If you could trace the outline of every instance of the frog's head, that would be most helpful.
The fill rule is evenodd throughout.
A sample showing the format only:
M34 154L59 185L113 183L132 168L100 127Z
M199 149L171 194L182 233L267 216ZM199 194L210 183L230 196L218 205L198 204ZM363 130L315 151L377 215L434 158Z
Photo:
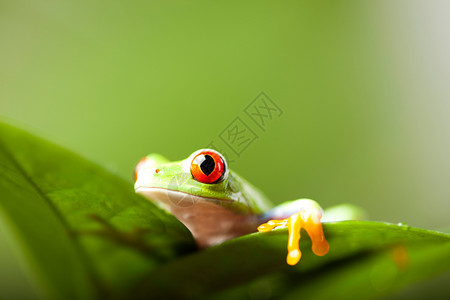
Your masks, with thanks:
M198 201L206 201L213 202L222 206L228 206L238 210L247 210L249 207L246 195L244 195L241 182L234 174L230 174L226 160L223 155L216 151L211 149L201 149L191 154L187 159L175 162L170 162L159 154L151 154L142 159L138 164L136 168L136 177L135 188L136 192L141 194L152 200L166 209L170 206L187 207L192 205Z

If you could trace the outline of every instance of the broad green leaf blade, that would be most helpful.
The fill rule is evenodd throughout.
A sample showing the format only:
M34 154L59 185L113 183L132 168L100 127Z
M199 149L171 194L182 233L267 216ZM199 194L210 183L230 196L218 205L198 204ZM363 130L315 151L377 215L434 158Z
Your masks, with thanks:
M329 263L315 271L302 273L276 273L265 276L250 283L242 285L214 295L214 300L229 299L241 300L262 298L268 299L377 299L387 295L401 288L426 278L431 278L440 272L450 269L450 243L416 242L411 244L397 245L363 253ZM416 299L448 299L450 293L442 294L443 288L430 290L425 294L417 295Z
M291 284L285 288L292 291L282 299L316 298L321 299L373 299L386 295L407 285L435 275L446 270L450 270L450 242L418 242L420 243L404 244L365 254L346 262L329 267L326 272L310 275L292 277L291 281L301 282L300 286L295 287ZM422 295L427 298L436 299L439 295L439 291L435 291L434 295Z
M301 247L303 255L299 264L293 267L288 266L285 261L287 238L287 230L282 229L262 234L257 233L241 237L203 251L187 256L163 266L148 276L136 292L142 300L148 295L154 295L160 297L166 296L179 298L192 299L251 282L256 279L273 274L281 274L295 286L301 286L302 282L291 282L291 278L295 278L299 274L326 271L329 264L365 253L369 251L377 251L402 243L437 243L444 244L450 242L450 235L443 233L408 227L409 226L365 221L347 221L324 224L324 231L330 243L330 251L326 256L320 257L313 255L310 249L310 239L304 237L301 241ZM288 292L290 288L288 284L283 292Z
M71 295L73 299L82 298L91 299L95 296L96 292L88 275L88 270L81 256L72 244L66 230L48 202L30 182L3 148L0 147L0 168L1 172L0 189L1 198L0 205L0 224L3 238L1 244L3 253L12 252L14 261L13 265L1 269L2 277L7 280L3 283L8 288L0 290L1 297L16 299L25 292L29 296L36 294L49 299L64 298L65 295ZM24 282L25 289L16 289L23 284L16 282L20 278L8 276L11 273L21 273L16 266L22 266L26 271L25 277L21 276L20 281L32 277L32 282ZM31 284L34 289L29 289ZM10 290L15 286L16 290Z
M37 299L38 297L36 289L31 284L21 265L22 261L18 261L18 255L22 251L11 246L11 238L8 234L7 227L4 221L4 218L0 218L0 267L1 265L0 274L0 293L3 299ZM76 271L71 276L76 276Z
M28 280L23 286L32 286L34 290L30 292L47 299L86 299L112 294L123 293L146 273L163 263L194 249L194 242L188 230L172 216L161 210L143 198L135 194L132 185L92 163L69 151L7 125L0 123L0 223L2 231L0 246L9 248L0 253L14 253L16 264L22 266L25 275L19 278ZM0 278L4 278L6 270L0 268ZM0 298L7 298L0 289Z

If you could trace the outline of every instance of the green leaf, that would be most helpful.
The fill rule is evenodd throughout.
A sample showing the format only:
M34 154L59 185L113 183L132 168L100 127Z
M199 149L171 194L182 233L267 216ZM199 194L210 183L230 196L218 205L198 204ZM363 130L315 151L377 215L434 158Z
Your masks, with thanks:
M371 299L386 295L411 283L433 276L440 272L450 269L450 242L442 243L435 241L428 241L424 243L417 243L403 244L362 254L357 257L353 257L351 261L345 261L328 267L326 272L309 276L297 276L291 279L302 283L301 287L294 287L284 299L295 299L300 297L324 299L348 299L350 295L354 295L361 299ZM432 294L425 298L436 299Z
M0 269L0 299L40 297L47 299L92 299L125 292L146 273L163 263L194 249L194 242L188 230L172 216L157 208L150 202L135 194L131 184L73 153L62 148L7 125L0 123L0 262L5 262Z
M375 260L379 264L394 265L392 255L387 254L400 245L407 247L406 258L399 256L398 260L409 259L412 275L408 275L411 280L421 276L424 272L415 266L422 264L422 261L434 260L434 267L430 270L429 275L450 268L450 251L442 251L442 247L448 250L450 246L450 234L409 227L410 226L366 221L345 221L324 224L324 230L330 244L330 252L322 257L314 256L310 249L311 245L309 238L302 238L300 245L303 255L301 261L294 268L285 263L287 238L287 229L281 229L262 234L256 233L238 238L167 264L153 272L141 285L134 295L140 295L143 300L147 295L162 296L190 299L212 294L235 287L222 299L227 299L232 295L246 300L254 291L262 288L265 293L264 297L279 296L292 292L297 298L303 295L303 289L308 291L307 296L314 297L318 292L328 296L344 289L339 285L332 285L328 282L334 278L326 275L339 263L343 271L358 279L361 269L368 263L360 258L367 255L369 261ZM361 283L347 284L348 292L359 287L364 290L369 282L363 280ZM435 257L427 252L418 251L416 247L434 249L441 254ZM390 290L409 281L403 278L398 283L389 285ZM309 278L314 278L315 289L312 290ZM335 280L340 279L344 276L337 271Z

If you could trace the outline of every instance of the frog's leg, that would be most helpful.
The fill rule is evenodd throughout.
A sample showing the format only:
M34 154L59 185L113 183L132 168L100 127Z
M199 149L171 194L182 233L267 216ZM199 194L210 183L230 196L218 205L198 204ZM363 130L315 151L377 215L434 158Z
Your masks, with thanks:
M295 265L301 259L301 252L299 248L300 232L302 228L306 230L312 241L312 250L314 254L322 256L328 253L329 249L329 245L324 236L321 220L323 211L319 205L315 201L307 199L298 200L287 202L275 208L264 214L263 219L269 220L258 227L258 232L263 232L270 231L276 228L280 228L287 227L289 233L287 263L290 265Z

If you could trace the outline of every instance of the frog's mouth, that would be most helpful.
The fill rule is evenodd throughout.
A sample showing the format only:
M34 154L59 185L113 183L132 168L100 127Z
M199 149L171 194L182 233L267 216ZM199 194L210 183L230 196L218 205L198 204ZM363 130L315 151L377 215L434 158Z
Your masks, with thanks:
M167 188L159 187L145 187L139 186L135 188L136 193L140 194L156 204L162 207L162 208L171 212L177 208L185 208L192 207L199 204L205 203L205 202L218 205L222 205L233 202L232 200L224 199L219 199L201 196L192 194L185 192L172 190Z

